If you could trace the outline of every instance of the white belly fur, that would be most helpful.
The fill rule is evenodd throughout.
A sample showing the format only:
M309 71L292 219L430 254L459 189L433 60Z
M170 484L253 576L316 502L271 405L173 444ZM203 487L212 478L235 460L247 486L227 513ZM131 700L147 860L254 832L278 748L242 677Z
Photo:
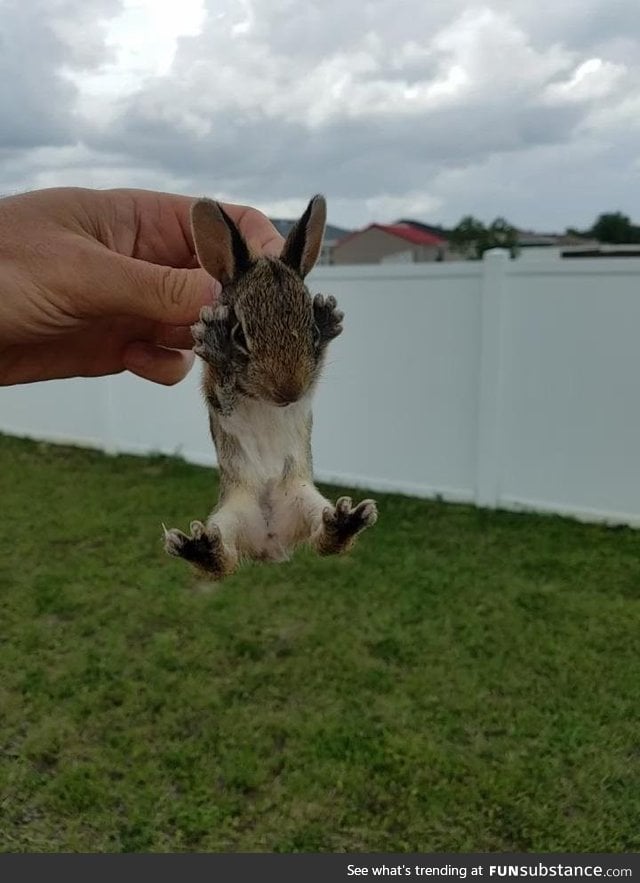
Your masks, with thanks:
M310 411L310 402L307 398L284 408L253 400L244 399L229 417L220 417L220 424L225 433L234 436L238 446L238 453L234 455L235 467L242 476L242 485L233 491L222 507L211 517L221 529L223 537L234 535L240 554L267 560L278 561L286 560L293 548L301 538L301 529L307 520L303 511L305 493L312 487L310 476L301 477L299 469L294 469L291 477L283 478L286 460L300 466L306 462L307 419Z

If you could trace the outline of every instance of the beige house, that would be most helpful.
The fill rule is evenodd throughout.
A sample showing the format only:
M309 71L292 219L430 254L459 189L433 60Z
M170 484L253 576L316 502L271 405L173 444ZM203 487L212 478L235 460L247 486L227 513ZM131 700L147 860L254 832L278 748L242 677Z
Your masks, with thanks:
M371 264L386 262L410 263L419 262L440 261L449 259L447 241L437 235L403 223L388 225L374 223L363 229L349 234L334 244L332 252L332 262L337 265L354 264Z

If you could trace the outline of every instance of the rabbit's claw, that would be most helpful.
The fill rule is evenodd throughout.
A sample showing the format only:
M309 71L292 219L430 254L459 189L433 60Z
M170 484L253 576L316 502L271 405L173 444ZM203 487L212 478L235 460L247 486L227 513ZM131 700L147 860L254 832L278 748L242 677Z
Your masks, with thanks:
M378 516L375 500L367 499L354 506L351 498L346 496L338 499L334 507L326 507L322 514L323 531L317 544L318 551L323 555L335 554L346 551L351 548L357 536L363 531L376 523Z
M204 571L214 578L218 578L225 573L228 568L226 562L227 554L218 528L214 525L207 529L201 521L192 521L190 525L190 536L177 529L164 530L164 546L167 553L175 557L180 557Z

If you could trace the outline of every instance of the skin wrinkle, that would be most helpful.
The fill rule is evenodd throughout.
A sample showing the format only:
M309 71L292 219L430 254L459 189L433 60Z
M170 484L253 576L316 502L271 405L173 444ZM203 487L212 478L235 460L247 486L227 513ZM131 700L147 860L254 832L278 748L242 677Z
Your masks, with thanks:
M134 226L133 241L131 254L134 256L138 253L138 249L142 226L140 211L136 209L135 203L132 199L132 213Z

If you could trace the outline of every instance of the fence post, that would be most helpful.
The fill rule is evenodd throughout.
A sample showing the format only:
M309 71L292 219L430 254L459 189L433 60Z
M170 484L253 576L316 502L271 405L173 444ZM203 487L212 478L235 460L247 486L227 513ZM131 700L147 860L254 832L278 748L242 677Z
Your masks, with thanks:
M118 452L118 442L116 430L116 398L115 377L111 376L107 376L101 379L103 386L104 426L103 448L104 452L110 455L116 455Z
M484 253L482 271L480 338L480 358L478 408L476 478L476 502L478 506L493 508L499 503L499 487L501 460L502 352L502 334L503 312L509 254L508 250L496 248Z

